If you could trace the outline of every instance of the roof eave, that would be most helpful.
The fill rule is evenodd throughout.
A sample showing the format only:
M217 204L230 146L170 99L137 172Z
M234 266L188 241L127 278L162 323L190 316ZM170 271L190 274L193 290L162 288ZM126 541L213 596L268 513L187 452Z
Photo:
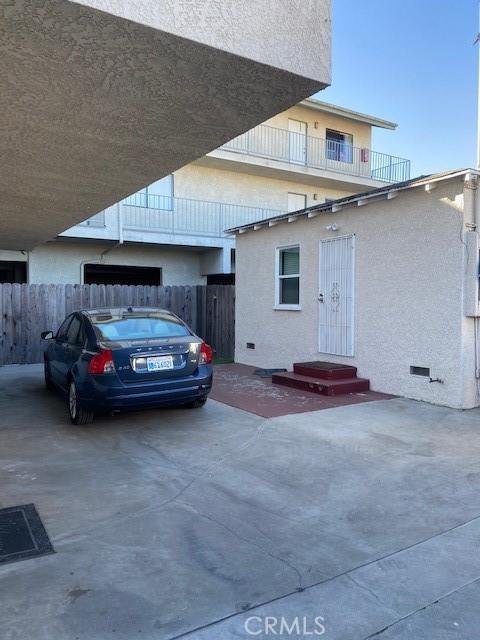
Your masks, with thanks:
M391 130L395 130L398 126L397 123L366 114L328 103L312 98L308 98L299 103L301 105L314 110L344 117L377 127Z
M303 217L308 219L323 214L332 214L346 207L359 202L363 205L385 196L389 199L394 198L391 194L395 194L402 191L446 180L457 178L462 175L471 174L480 175L480 170L466 168L453 171L422 176L404 183L397 183L382 188L359 194L338 199L331 202L327 205L323 204L316 207L309 207L298 212L292 212L271 218L269 218L226 230L227 234L242 234L252 230L257 230L265 227L267 228L283 222L292 222L294 218L297 219Z

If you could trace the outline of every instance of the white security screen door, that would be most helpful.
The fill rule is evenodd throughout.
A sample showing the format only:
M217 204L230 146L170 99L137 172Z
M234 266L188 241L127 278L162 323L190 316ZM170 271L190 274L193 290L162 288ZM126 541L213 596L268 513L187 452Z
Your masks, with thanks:
M354 356L354 262L355 254L354 236L345 236L320 240L319 273L319 352L337 355Z
M301 164L306 164L307 156L307 124L304 122L292 119L288 119L289 153L289 161Z
M301 210L306 208L306 194L303 194L288 192L287 208L288 212L292 212Z

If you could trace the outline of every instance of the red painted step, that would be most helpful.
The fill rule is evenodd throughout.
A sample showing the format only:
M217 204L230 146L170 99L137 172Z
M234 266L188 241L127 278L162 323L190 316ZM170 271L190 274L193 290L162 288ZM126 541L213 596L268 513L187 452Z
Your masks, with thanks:
M352 366L322 361L313 361L311 362L294 363L293 367L294 373L321 379L332 380L355 378L357 374L357 368Z
M355 377L333 380L320 379L291 372L272 375L272 383L299 389L328 396L334 396L343 394L368 391L369 389L369 380Z

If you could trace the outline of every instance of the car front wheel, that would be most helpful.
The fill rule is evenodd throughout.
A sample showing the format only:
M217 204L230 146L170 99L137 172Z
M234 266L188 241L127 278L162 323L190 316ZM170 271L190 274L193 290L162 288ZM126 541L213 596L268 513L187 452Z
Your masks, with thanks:
M93 422L93 412L90 411L79 405L76 387L74 382L72 380L70 383L68 395L68 406L71 422L76 425L84 425Z

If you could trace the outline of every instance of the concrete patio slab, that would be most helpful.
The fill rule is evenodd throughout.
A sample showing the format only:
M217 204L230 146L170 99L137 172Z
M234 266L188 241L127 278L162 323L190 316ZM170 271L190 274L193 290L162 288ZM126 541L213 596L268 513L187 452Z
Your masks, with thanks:
M103 640L108 638L166 640L182 637L209 639L248 638L244 620L256 615L252 628L257 631L266 615L305 618L308 626L317 615L325 619L325 639L360 640L372 637L430 639L471 638L479 617L480 546L480 410L462 412L400 399L370 402L268 419L210 400L203 409L191 411L180 409L146 411L99 419L91 426L79 428L68 424L64 400L45 392L39 365L0 368L0 508L30 502L36 505L55 548L56 554L0 566L1 640ZM273 636L261 631L257 639Z
M477 638L480 625L480 583L478 580L461 589L406 618L391 626L378 637L382 640L424 640L460 640Z
M298 413L307 412L372 401L390 399L394 396L372 391L357 393L349 393L337 396L325 396L314 393L272 384L271 378L261 377L255 374L256 367L236 363L215 365L214 385L211 397L230 406L245 410L260 416L269 418Z
M216 637L225 640L248 636L248 629L256 634L264 626L263 620L293 620L297 617L307 617L308 625L300 624L300 632L288 633L290 638L305 638L304 629L315 629L314 619L319 616L325 629L323 636L331 640L367 640L373 637L387 638L417 638L416 625L422 631L421 620L425 610L451 598L454 592L469 588L468 596L479 595L480 556L479 552L480 518L383 559L325 581L304 591L290 595L187 635L189 639L208 640ZM462 628L455 622L464 618L461 604L454 613L452 608L438 627L451 633L473 631L472 621L480 622L477 599L476 611L468 611ZM476 634L462 636L438 635L430 631L421 636L431 640L446 637L476 638ZM459 568L455 566L458 561L465 566ZM411 635L406 635L406 629L411 629Z

